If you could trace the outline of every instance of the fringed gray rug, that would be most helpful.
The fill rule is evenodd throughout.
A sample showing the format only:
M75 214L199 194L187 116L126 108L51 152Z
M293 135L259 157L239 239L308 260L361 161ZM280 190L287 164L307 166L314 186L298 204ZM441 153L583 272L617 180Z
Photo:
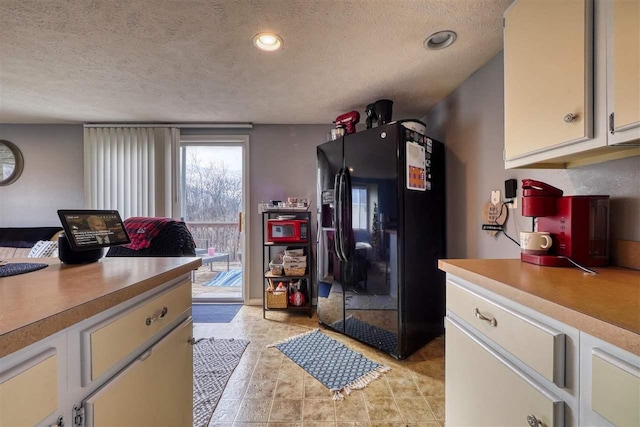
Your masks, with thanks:
M332 391L334 400L342 400L345 394L350 394L351 390L364 388L372 381L380 377L381 373L389 371L389 367L381 365L350 349L317 329L308 332L269 346L278 348L284 354Z
M207 426L220 398L229 378L238 364L243 353L250 341L235 339L221 339L209 338L198 340L194 346L193 358L194 362L194 383L193 396L194 426L198 427Z

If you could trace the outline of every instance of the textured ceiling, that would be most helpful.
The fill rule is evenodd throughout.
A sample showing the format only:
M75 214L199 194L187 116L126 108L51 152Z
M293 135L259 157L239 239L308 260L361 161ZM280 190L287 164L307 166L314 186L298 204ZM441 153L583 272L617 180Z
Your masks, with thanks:
M280 124L330 123L337 115L355 109L364 117L365 106L381 97L394 100L393 119L419 117L502 49L502 14L512 0L67 0L0 0L0 123L172 122L193 123L246 122ZM448 50L428 51L422 47L426 35L443 30L457 31L458 39ZM284 39L283 49L276 52L261 52L252 45L252 37L260 31L274 31Z

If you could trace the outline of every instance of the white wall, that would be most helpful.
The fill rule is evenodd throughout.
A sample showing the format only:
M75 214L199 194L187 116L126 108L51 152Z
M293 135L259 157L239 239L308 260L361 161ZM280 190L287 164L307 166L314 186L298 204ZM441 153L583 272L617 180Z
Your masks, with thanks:
M0 124L0 138L14 143L22 152L24 159L24 171L17 181L8 186L0 187L0 227L55 226L61 226L56 211L63 208L72 209L83 207L83 131L82 125L18 125Z
M612 239L640 240L640 157L631 158L566 170L505 170L502 154L504 141L503 66L503 57L501 52L474 74L451 94L436 105L424 118L429 135L444 142L446 147L447 185L447 250L449 258L515 258L519 256L519 247L500 234L494 239L481 229L482 219L482 206L489 200L491 189L499 189L504 193L504 180L512 178L518 179L519 197L522 178L530 178L546 182L563 190L565 195L589 195L602 194L611 196L610 230ZM531 229L531 218L521 217L520 205L517 210L510 210L507 233L517 240L519 231Z

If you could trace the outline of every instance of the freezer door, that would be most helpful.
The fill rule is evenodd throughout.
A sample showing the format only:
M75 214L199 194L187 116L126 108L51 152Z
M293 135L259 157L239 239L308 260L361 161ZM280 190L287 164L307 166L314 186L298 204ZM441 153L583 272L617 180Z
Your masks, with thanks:
M342 149L344 140L340 139L317 146L317 185L319 210L318 214L317 257L317 278L318 288L317 311L319 322L328 326L341 325L344 318L344 296L340 282L342 264L338 255L338 246L336 220L337 212L337 200L335 188L343 165Z

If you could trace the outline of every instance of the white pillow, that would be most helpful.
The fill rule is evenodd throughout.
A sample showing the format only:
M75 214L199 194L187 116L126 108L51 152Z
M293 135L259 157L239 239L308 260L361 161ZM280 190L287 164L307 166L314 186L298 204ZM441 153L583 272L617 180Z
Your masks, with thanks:
M32 247L28 255L29 258L56 257L58 256L58 245L57 241L50 241L40 240Z

